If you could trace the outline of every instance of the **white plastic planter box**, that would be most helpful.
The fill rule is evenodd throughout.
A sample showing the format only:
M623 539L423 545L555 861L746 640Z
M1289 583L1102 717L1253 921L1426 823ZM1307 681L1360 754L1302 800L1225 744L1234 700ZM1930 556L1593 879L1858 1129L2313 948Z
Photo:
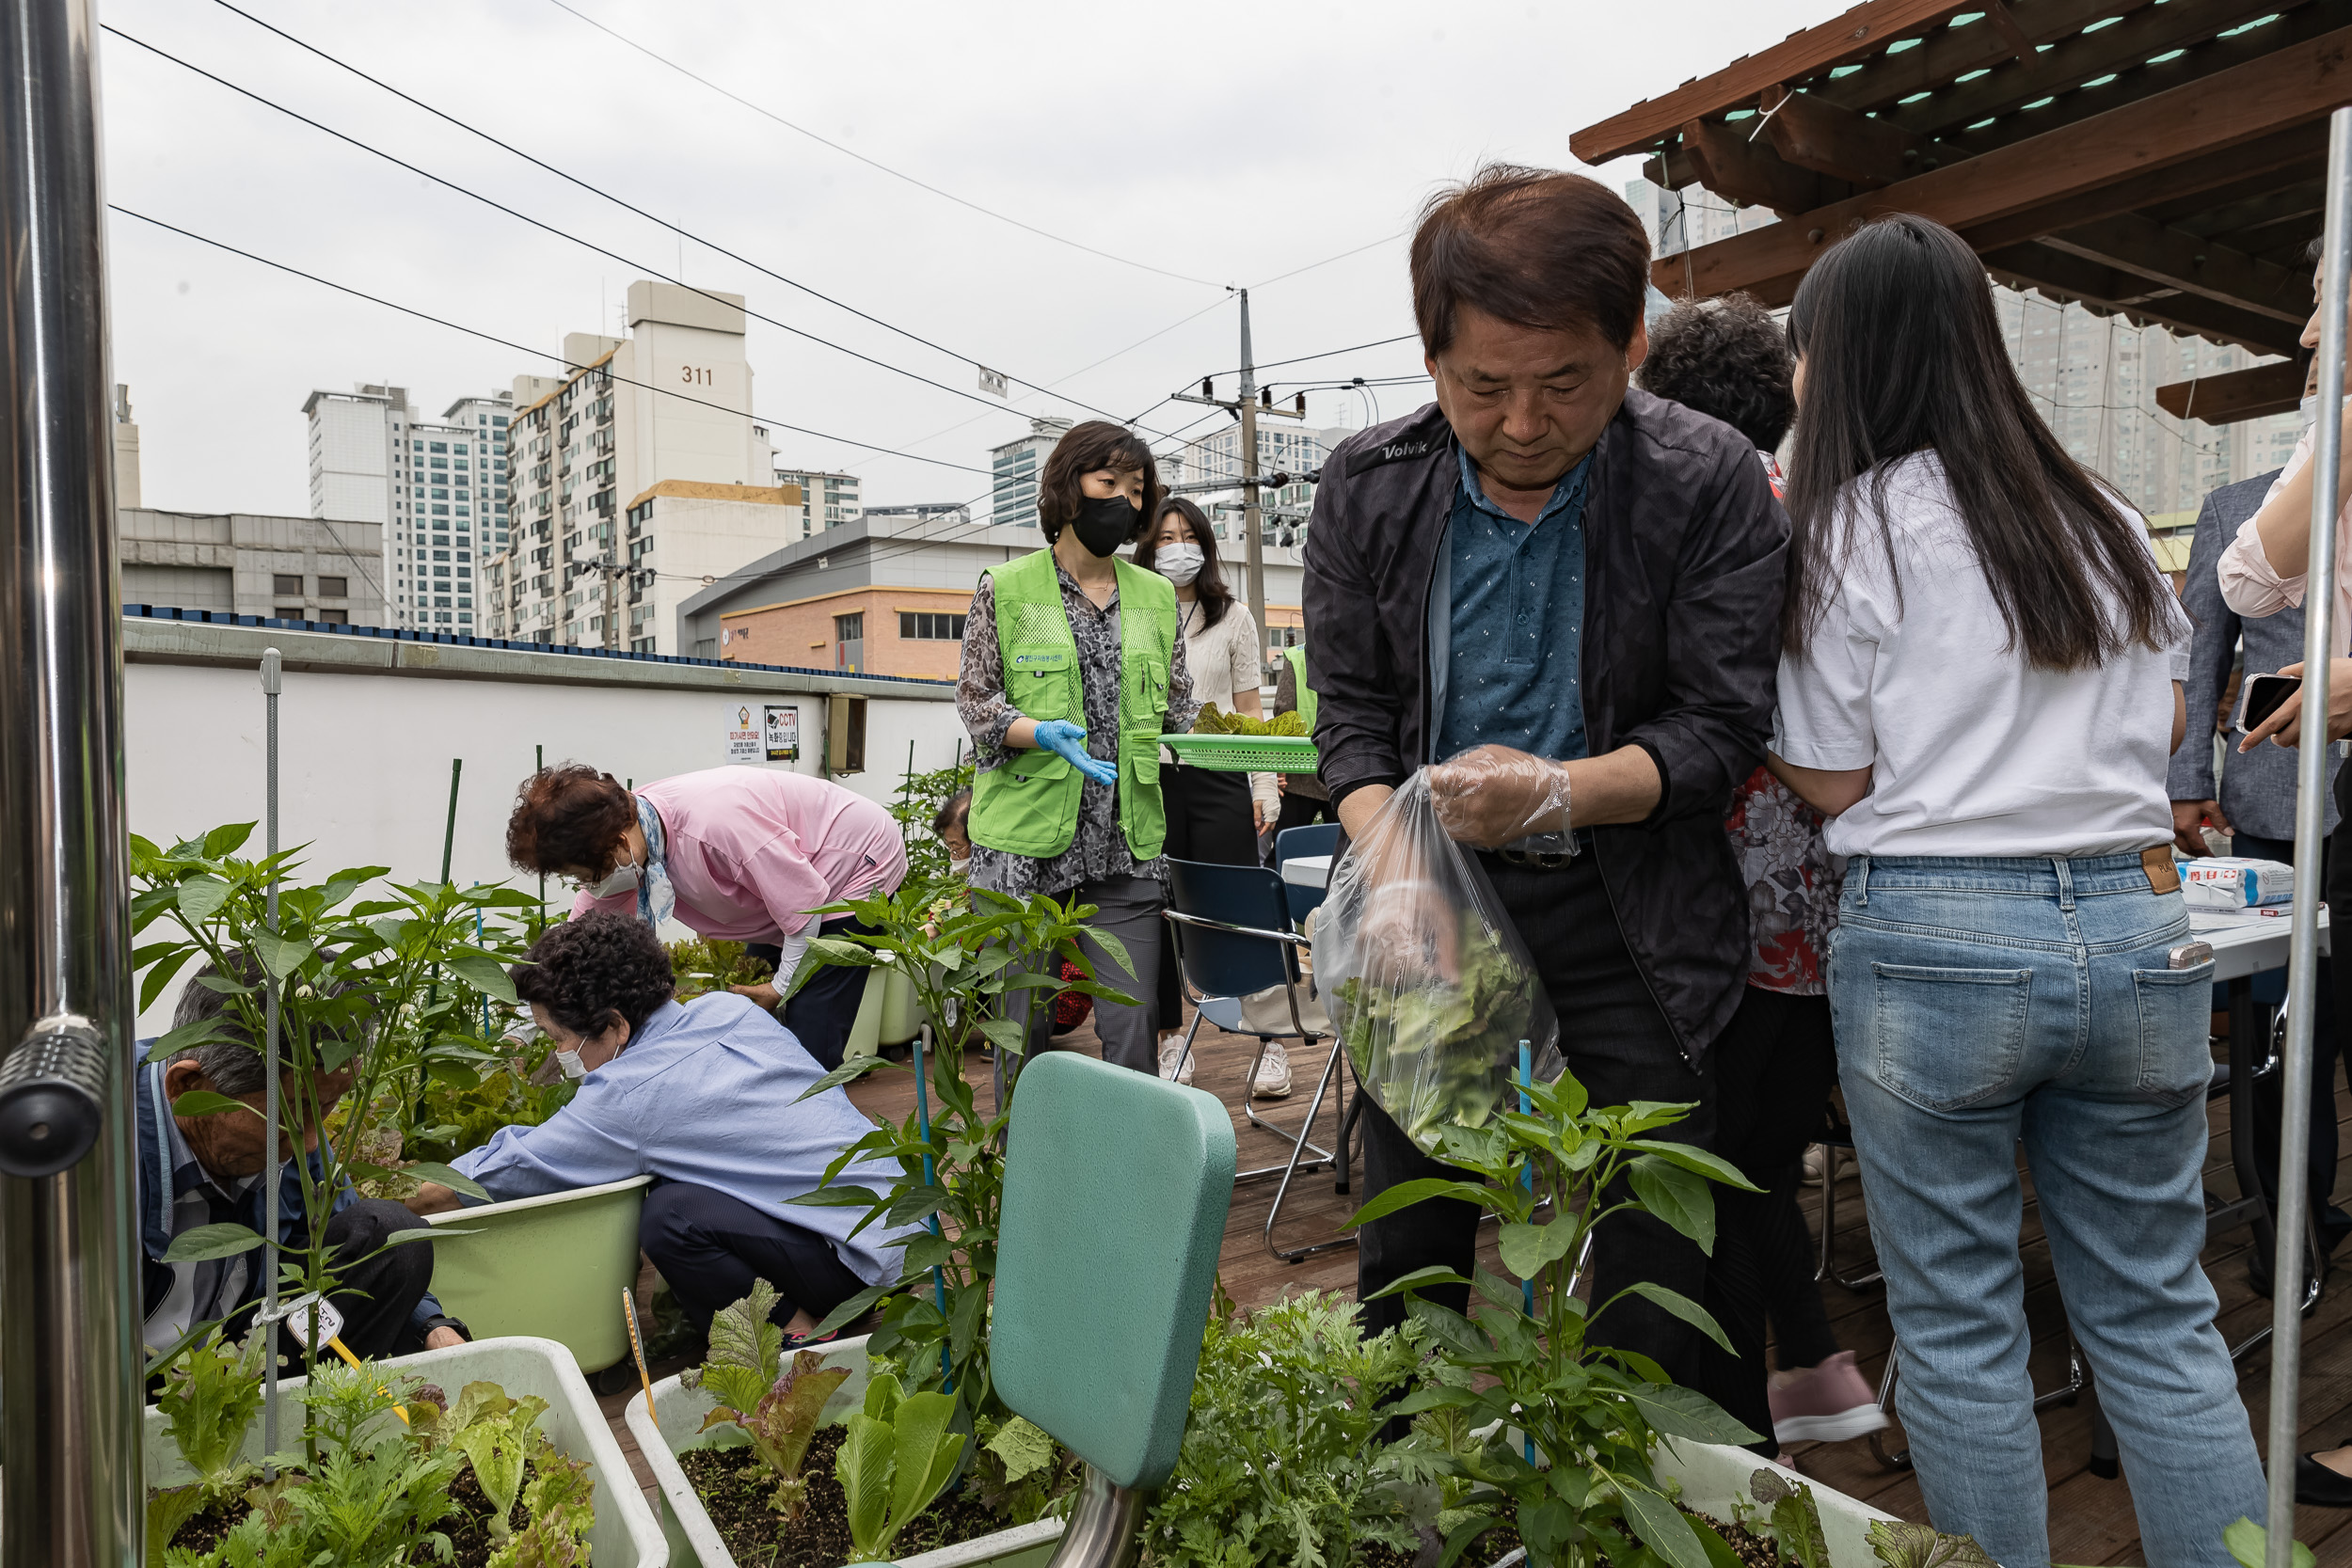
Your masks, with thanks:
M440 1386L453 1401L467 1383L487 1381L498 1385L511 1399L535 1395L548 1402L539 1426L559 1451L590 1464L595 1518L589 1539L596 1568L666 1568L670 1549L628 1465L571 1354L558 1343L538 1338L492 1338L379 1363ZM159 1411L151 1405L144 1413L143 1452L146 1480L150 1487L169 1487L192 1479ZM299 1448L302 1410L292 1395L304 1386L299 1376L281 1382L280 1447ZM257 1463L263 1457L263 1421L258 1413L246 1434L243 1457Z
M1683 1483L1682 1506L1730 1523L1740 1507L1756 1510L1749 1483L1756 1469L1776 1467L1745 1449L1679 1440L1662 1441L1655 1456L1655 1468L1661 1480L1671 1476ZM1877 1560L1867 1537L1867 1527L1876 1520L1898 1520L1897 1515L1881 1512L1795 1471L1785 1471L1787 1479L1808 1489L1818 1508L1833 1568L1872 1568Z
M697 1433L716 1399L707 1391L685 1389L675 1375L653 1386L651 1412L642 1392L628 1400L626 1421L658 1482L661 1500L660 1525L670 1562L681 1568L738 1568L675 1455L697 1448L740 1446L740 1434L725 1427ZM1046 1520L896 1560L899 1568L1043 1568L1064 1530L1061 1520ZM825 1348L824 1364L847 1369L850 1374L826 1403L825 1420L837 1420L863 1404L867 1375L866 1338L861 1336Z

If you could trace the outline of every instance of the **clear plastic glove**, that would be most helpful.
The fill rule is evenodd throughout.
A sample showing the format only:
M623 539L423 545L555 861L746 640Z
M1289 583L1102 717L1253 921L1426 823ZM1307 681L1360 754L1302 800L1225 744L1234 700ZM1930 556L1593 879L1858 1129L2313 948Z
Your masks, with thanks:
M1516 847L1553 853L1575 853L1575 841L1570 830L1570 789L1566 765L1491 743L1474 748L1428 769L1432 798L1439 822L1453 840L1486 848Z
M1458 973L1458 917L1451 911L1432 872L1432 836L1417 831L1413 797L1426 790L1418 776L1400 789L1370 820L1332 873L1330 898L1352 911L1347 968L1381 989L1409 988L1429 977L1453 980ZM1427 822L1427 807L1421 806L1417 821Z
M1061 755L1084 775L1098 784L1112 785L1117 783L1118 771L1116 764L1092 757L1086 749L1087 731L1083 725L1070 721L1043 721L1034 726L1034 739L1037 747Z

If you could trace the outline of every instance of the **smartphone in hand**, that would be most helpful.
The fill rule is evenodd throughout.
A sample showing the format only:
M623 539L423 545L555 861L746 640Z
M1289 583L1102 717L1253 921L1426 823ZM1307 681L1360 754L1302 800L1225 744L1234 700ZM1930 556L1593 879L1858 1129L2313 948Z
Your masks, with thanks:
M2300 689L2301 678L2272 673L2249 675L2245 679L2234 727L2242 733L2257 727L2273 715L2283 703Z

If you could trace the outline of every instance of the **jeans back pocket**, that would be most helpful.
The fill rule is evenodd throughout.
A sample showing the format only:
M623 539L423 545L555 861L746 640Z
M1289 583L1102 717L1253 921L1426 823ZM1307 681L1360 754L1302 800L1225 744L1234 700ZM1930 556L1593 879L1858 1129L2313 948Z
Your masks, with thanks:
M2205 1092L2214 1073L2210 1032L2214 963L2210 959L2190 969L2133 971L2139 1033L2137 1092L2159 1103L2176 1107Z
M2015 1080L2024 1053L2033 970L1956 968L1873 962L1869 1042L1880 1084L1905 1100L1931 1112L1955 1110L1994 1096Z

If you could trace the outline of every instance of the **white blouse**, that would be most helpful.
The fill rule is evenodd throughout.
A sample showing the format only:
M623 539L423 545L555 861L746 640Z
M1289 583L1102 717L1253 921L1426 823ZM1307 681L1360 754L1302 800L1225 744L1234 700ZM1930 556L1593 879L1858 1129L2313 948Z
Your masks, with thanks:
M1216 625L1210 626L1200 601L1178 602L1187 668L1192 677L1194 700L1203 705L1215 702L1224 712L1233 712L1236 693L1243 691L1259 692L1262 681L1260 641L1253 616L1239 599L1230 604ZM1248 775L1253 800L1271 802L1279 799L1273 774Z

